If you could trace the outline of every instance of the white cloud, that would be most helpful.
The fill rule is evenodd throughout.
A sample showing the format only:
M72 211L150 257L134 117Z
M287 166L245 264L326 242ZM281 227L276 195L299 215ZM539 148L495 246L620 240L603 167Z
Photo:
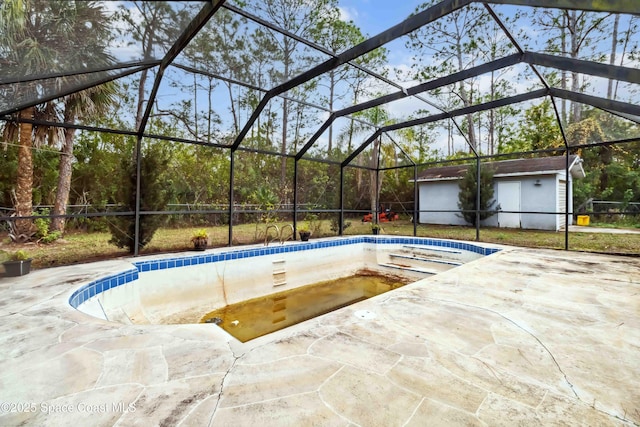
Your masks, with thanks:
M358 10L354 8L350 7L337 6L340 13L340 19L347 22L350 21L355 21L359 16Z

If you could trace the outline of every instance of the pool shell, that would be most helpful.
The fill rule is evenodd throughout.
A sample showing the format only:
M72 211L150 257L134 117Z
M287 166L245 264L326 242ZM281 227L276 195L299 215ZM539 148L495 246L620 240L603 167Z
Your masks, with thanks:
M377 236L355 236L342 238L322 239L309 242L291 242L281 245L213 249L196 255L189 253L141 259L133 262L130 269L91 281L74 291L69 298L70 305L83 312L105 320L143 324L197 323L203 314L226 305L318 282L352 275L360 269L376 270L384 274L390 271L380 267L380 262L387 259L389 251L404 245L420 246L463 251L471 255L468 260L494 253L500 249L462 242L424 238ZM414 274L413 279L418 280L425 275ZM411 277L411 272L405 271L403 275Z

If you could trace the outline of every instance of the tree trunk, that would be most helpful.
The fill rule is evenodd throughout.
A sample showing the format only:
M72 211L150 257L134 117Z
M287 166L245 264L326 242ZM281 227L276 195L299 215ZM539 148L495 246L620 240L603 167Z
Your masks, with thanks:
M143 54L145 59L151 59L154 47L155 33L156 29L155 26L158 10L152 11L152 16L150 22L145 27L142 37ZM136 111L136 130L139 132L144 112L145 100L145 89L146 81L148 77L149 69L145 69L141 72L138 89L138 95ZM134 160L136 155L134 152Z
M138 88L138 97L136 111L136 130L139 131L142 122L142 118L144 113L145 97L145 87L146 81L148 74L148 70L146 69L141 72L141 75Z
M16 188L16 214L18 217L23 216L31 216L33 212L32 200L33 180L32 136L34 126L30 123L20 123L18 158L17 185ZM15 225L16 237L24 235L20 240L26 240L30 239L34 232L34 225L31 219L20 219L15 221ZM34 113L34 107L30 107L20 111L20 118L29 120L33 119Z
M627 48L632 36L636 33L637 29L634 25L634 17L630 17L629 21L629 25L627 30L625 34L622 51L620 57L620 62L618 65L622 67L624 65L624 61L626 54ZM621 81L617 80L615 82L615 87L613 93L613 99L616 99L617 97L618 86Z
M227 87L229 96L231 112L233 117L234 127L234 131L236 134L240 132L239 124L239 120L238 113L236 109L236 105L235 100L233 94L231 83L227 83L225 84Z
M284 200L287 186L287 178L286 173L287 161L286 152L287 154L288 110L288 102L286 98L283 98L282 136L281 151L281 174L280 178L281 200ZM290 45L289 39L285 37L284 44L284 56L283 60L284 72L284 81L289 80L290 68L294 47Z
M569 25L571 49L571 58L578 59L579 48L579 44L578 42L579 36L577 32L578 28L578 18L577 11L573 10L568 12L569 14ZM573 102L571 108L571 123L578 123L581 119L581 106L578 102ZM580 84L578 71L571 71L572 79L571 90L576 93L579 92Z
M329 90L330 88L329 101L329 109L332 114L333 112L334 97L335 85L335 72L332 70L330 73L330 85ZM328 154L330 154L332 150L333 127L333 123L329 126L328 141Z
M283 99L283 117L282 122L283 130L282 128L281 161L281 175L280 179L281 191L285 191L287 183L286 169L287 163L287 159L286 155L287 151L287 138L288 116L288 103L286 99ZM285 193L281 194L282 199L284 199Z
M212 82L213 80L210 76L208 79L208 85L207 89L208 93L208 100L207 123L207 142L211 142L212 124L212 115L213 109L212 100L213 84Z
M620 14L616 14L615 17L613 30L612 35L612 44L610 56L610 60L609 65L615 65L616 59L616 51L617 47L618 31L620 18ZM608 85L607 96L608 100L613 98L613 87L614 79L609 79Z
M61 152L59 164L59 172L55 203L52 214L55 215L65 215L69 198L72 174L73 147L74 139L75 129L67 128L64 133L65 138L63 147ZM66 219L62 217L57 217L52 219L50 230L64 233L65 227ZM73 123L75 120L71 117L65 117L65 122Z
M293 142L294 146L292 151L296 153L298 152L298 144L300 140L300 133L302 126L302 124L304 117L302 108L298 105L296 113L295 131L294 136Z
M473 112L466 115L468 127L467 131L468 133L468 138L470 146L469 151L471 154L477 148L474 125ZM464 107L469 107L472 103L472 92L468 94L465 88L463 80L459 84L460 99L461 97ZM462 48L461 44L462 42L461 40L457 40L456 50L457 50L458 71L462 71L464 68Z
M450 118L447 122L447 151L447 156L451 156L453 152L453 144L452 125L451 120Z
M567 55L566 40L566 33L568 24L568 15L563 13L562 17L563 23L561 27L561 54L563 57ZM561 117L564 125L567 123L567 100L563 98L561 101ZM566 90L567 88L567 73L564 69L561 72L561 89Z
M493 155L495 151L495 134L494 136L495 128L495 109L491 109L489 112L488 140L488 151L490 155ZM496 98L495 94L496 90L495 85L495 72L491 71L491 101L495 100Z
M196 140L197 139L201 138L200 137L198 130L198 107L197 100L198 96L197 89L198 88L197 81L197 74L193 72L193 88L194 110L194 127ZM192 66L195 68L197 64L196 63L195 58Z
M378 198L379 190L379 183L377 177L377 170L379 166L378 161L378 153L380 149L380 138L376 138L373 143L373 148L371 156L370 165L369 165L372 170L369 171L370 177L370 203L371 211L375 216L376 208L376 203ZM371 222L377 222L375 219Z

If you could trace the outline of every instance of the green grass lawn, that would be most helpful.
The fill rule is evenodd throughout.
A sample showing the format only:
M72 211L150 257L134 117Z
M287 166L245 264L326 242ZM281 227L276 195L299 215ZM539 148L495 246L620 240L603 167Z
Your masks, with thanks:
M557 232L551 231L493 228L480 228L480 241L485 242L516 246L544 248L559 249L565 249L565 235L564 231ZM577 232L569 232L569 250L609 253L614 254L632 254L636 255L640 253L640 234L620 234ZM469 227L433 225L419 225L417 229L417 235L421 237L429 237L458 240L475 241L476 229ZM395 222L382 224L383 234L394 235L413 235L413 225L407 222L399 221ZM357 234L362 233L368 233L367 225L358 224L354 222L347 232L354 228Z
M32 265L36 268L40 268L73 264L128 256L128 252L109 243L110 236L109 232L70 232L62 239L47 245L34 243L19 245L11 244L5 234L1 236L0 250L6 252L24 248L33 259ZM640 234L622 234L571 232L569 236L569 248L573 250L605 253L638 255L640 251ZM508 245L541 248L564 249L565 233L548 231L492 228L483 228L480 232L480 241ZM163 228L158 230L150 243L141 253L146 254L189 251L192 247L191 237L194 232L202 227L190 228ZM474 241L476 233L474 228L453 226L418 225L417 236L470 241ZM233 245L242 245L265 242L266 224L244 224L233 227ZM408 221L397 221L382 224L381 234L413 236L413 225ZM228 238L228 226L223 226L205 227L210 236L210 246L215 247L227 246ZM310 226L313 238L336 235L331 229L329 221L314 221ZM356 218L344 232L349 235L364 234L371 234L371 227L369 223L363 223ZM275 229L270 229L269 238L275 238ZM278 223L280 229L287 223ZM291 233L286 229L285 236Z

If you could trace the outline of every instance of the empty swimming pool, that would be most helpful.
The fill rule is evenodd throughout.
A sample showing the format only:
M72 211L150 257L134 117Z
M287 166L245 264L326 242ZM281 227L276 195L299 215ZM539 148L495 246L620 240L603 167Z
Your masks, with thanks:
M399 275L410 281L415 281L447 270L461 264L498 251L496 248L461 242L435 239L381 236L353 236L315 240L310 242L291 242L281 245L213 249L201 254L168 255L134 259L130 269L88 283L73 292L69 298L70 305L83 312L106 320L134 324L162 324L197 323L205 314L228 305L320 282L351 276L360 270L374 271L384 275Z

